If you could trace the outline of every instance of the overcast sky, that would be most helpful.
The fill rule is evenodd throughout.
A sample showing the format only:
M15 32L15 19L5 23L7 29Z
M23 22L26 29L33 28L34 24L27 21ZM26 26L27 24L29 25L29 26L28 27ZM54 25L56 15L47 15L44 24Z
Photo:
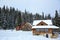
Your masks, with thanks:
M28 11L33 13L34 15L36 12L40 14L43 12L45 13L45 15L50 13L53 17L55 13L55 10L58 10L59 12L60 6L60 0L0 0L0 7L3 7L4 5L9 7L13 7L17 9L17 8L22 11L24 11L26 9Z

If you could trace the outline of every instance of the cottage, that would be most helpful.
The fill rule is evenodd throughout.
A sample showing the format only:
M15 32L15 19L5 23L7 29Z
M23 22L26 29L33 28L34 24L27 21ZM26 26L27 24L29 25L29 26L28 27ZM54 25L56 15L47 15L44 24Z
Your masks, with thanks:
M55 26L52 24L52 20L35 20L34 22L33 20L33 25L32 30L33 34L52 34L53 30L54 29L58 29L60 27Z
M32 27L32 25L28 22L24 23L22 23L22 24L17 26L16 28L17 32L19 30L27 31L31 31Z

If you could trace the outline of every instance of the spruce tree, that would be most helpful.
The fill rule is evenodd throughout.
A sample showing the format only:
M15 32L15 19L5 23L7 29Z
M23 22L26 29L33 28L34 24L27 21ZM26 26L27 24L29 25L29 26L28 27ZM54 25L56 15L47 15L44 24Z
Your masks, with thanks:
M55 14L55 18L59 17L58 16L58 11L56 9Z

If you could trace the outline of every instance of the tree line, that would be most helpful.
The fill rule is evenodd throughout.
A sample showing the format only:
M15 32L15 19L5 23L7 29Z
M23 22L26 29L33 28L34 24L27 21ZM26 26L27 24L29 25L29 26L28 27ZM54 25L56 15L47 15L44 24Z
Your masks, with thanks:
M16 28L16 26L20 25L26 22L28 22L32 24L33 20L41 20L52 19L51 15L50 14L46 15L45 16L43 11L41 16L39 13L33 14L34 13L29 13L28 10L27 12L25 8L25 12L23 12L17 9L16 11L16 9L12 7L8 8L8 6L4 6L1 8L0 6L0 29L12 29ZM56 13L55 18L58 16L58 11L56 9L55 13L56 11L55 15ZM54 19L54 18L53 17L53 19Z

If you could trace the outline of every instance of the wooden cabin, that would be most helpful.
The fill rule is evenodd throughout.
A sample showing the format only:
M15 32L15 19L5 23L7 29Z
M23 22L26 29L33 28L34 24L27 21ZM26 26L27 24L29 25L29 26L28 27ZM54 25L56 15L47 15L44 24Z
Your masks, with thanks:
M32 30L33 34L39 34L37 35L42 34L52 34L53 30L54 29L58 29L60 27L55 26L52 24L52 20L35 20L34 22L33 20L33 25Z

